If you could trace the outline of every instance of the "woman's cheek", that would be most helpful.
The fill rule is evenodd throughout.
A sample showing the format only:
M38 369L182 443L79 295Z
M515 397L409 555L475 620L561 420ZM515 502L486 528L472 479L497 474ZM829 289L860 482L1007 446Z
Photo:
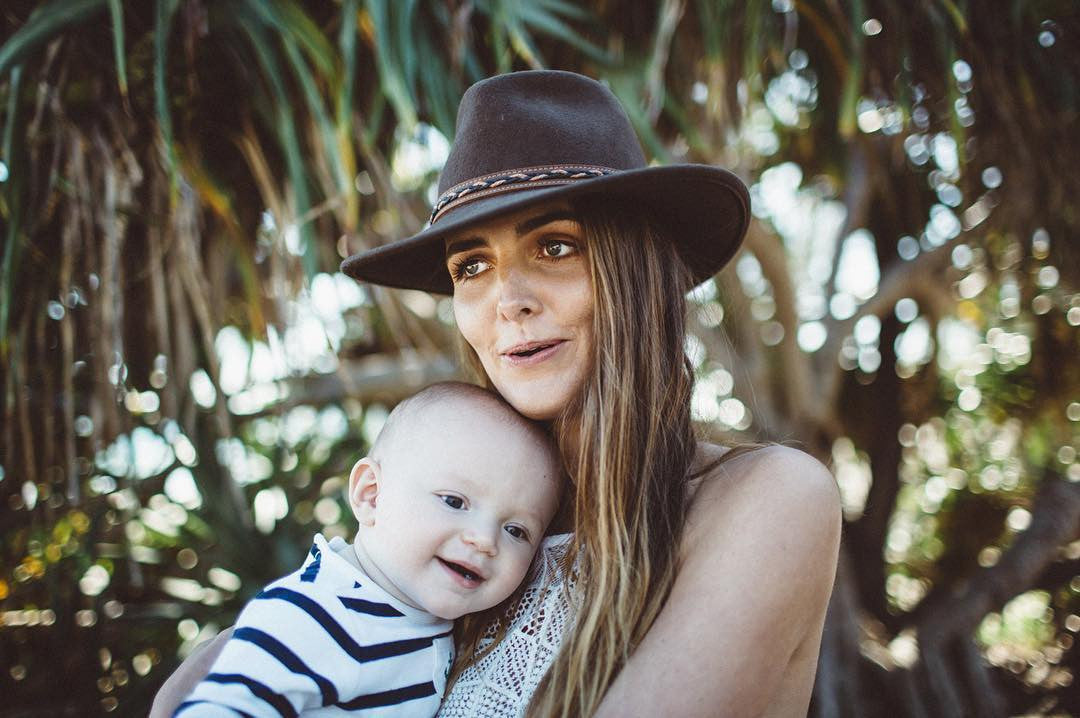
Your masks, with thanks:
M584 287L578 284L575 289L578 295L573 303L573 316L572 323L577 329L578 339L582 346L583 353L586 357L591 356L595 341L593 326L594 307L591 288L586 281Z
M492 351L493 343L489 334L494 331L494 320L486 321L481 320L482 314L473 306L462 307L455 301L455 321L458 331L475 353L487 376L494 379L496 367L492 366Z
M470 292L467 288L457 287L452 300L453 311L456 325L458 330L470 345L476 348L478 340L477 333L478 302L476 297L472 296L476 292Z

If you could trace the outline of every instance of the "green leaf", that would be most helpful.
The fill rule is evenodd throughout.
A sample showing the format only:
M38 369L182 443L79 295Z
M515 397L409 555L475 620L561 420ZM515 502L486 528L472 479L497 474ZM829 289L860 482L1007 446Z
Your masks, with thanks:
M348 135L352 116L353 94L356 77L356 45L358 14L358 0L344 0L342 10L342 22L339 34L339 48L342 59L342 76L337 97L336 118L339 132L343 132Z
M155 7L154 48L154 87L155 109L165 153L167 170L170 176L171 192L171 201L174 201L178 191L178 181L176 173L176 159L166 83L168 44L172 22L179 0L157 0Z
M55 0L33 11L27 22L0 47L0 76L6 73L11 67L20 62L40 46L50 40L60 31L70 25L81 22L105 9L106 0Z
M335 132L336 146L330 148L330 152L340 156L343 176L340 190L345 198L344 229L348 232L354 231L358 223L359 205L357 193L353 188L351 178L355 176L357 171L352 137L353 95L356 78L356 45L358 14L358 0L344 0L342 10L342 20L339 35L339 48L342 60L342 69L336 95Z
M0 358L7 361L9 335L7 330L13 299L15 269L18 263L20 246L19 238L22 204L21 198L22 174L18 169L13 154L13 139L18 118L17 113L17 101L21 84L22 66L18 64L12 68L2 145L3 161L8 164L9 176L5 192L10 213L6 219L6 233L2 266L0 266Z
M256 14L258 9L245 2L237 7L236 18L239 28L246 36L254 49L257 60L269 85L273 97L274 121L285 159L295 204L295 215L299 223L297 227L304 249L302 262L307 278L312 278L318 270L318 254L311 227L310 220L301 220L311 207L303 156L291 103L279 63L264 29L265 25Z
M649 154L654 158L662 162L666 163L671 161L670 152L663 141L652 126L640 103L639 91L640 85L640 72L628 72L620 75L610 75L608 79L612 91L620 101L626 111L631 123Z
M399 0L393 7L393 22L395 34L395 45L398 50L399 60L398 64L406 87L411 89L415 87L418 70L417 54L415 50L416 41L414 24L415 18L416 0Z
M533 42L528 32L518 20L519 19L515 18L508 23L508 32L511 45L514 49L530 66L539 67L544 67L544 61L538 49Z
M690 121L685 106L669 92L664 95L663 109L674 122L686 140L689 147L697 154L704 158L709 158L716 154L710 142L704 138L698 128Z
M696 4L698 11L699 19L698 24L701 34L706 57L713 60L720 58L722 54L722 49L727 46L725 30L728 26L720 21L721 14L716 2L712 0L700 0Z
M958 31L962 34L967 34L968 28L966 19L963 12L957 6L953 0L941 0L941 4L949 14Z
M848 139L855 135L857 127L857 104L861 93L864 63L863 52L865 36L860 28L865 20L865 12L862 0L853 0L850 19L851 35L850 61L844 83L840 104L838 122L838 131L841 137Z
M266 22L274 26L281 36L299 44L303 48L322 75L329 78L336 75L335 52L332 45L318 26L295 0L275 0L269 3L264 0L247 2L248 7L259 15Z
M126 98L128 93L124 40L125 39L122 8L120 0L109 0L109 9L112 23L114 46L114 53L117 70L118 85L122 96Z
M610 59L602 49L587 40L559 18L555 13L545 11L542 6L546 4L556 8L563 8L563 3L521 3L515 5L518 20L523 24L563 42L577 49L590 58L598 62L607 63ZM588 16L587 11L584 15L575 13L575 17L583 18Z
M426 98L430 118L436 128L448 138L453 136L457 104L460 100L461 91L454 81L451 73L439 73L423 72L418 76ZM417 43L418 60L422 66L434 66L441 61L431 43L425 39Z
M552 10L554 14L558 14L563 16L581 20L588 20L593 17L591 13L588 9L563 0L532 0L531 6L538 8L546 8Z
M0 151L2 151L2 158L8 165L10 170L13 163L13 142L17 120L17 103L20 89L22 73L22 65L17 65L12 69L10 85L8 91L6 114L7 119L4 125L4 131Z
M299 81L309 108L323 141L324 148L337 179L339 187L348 187L349 181L344 174L337 148L337 143L334 125L331 122L325 108L323 99L315 79L307 65L297 45L289 36L285 35L282 39L287 58L294 73Z
M362 141L365 147L369 148L373 147L382 127L383 120L386 109L386 97L384 93L380 92L375 92L372 97L370 107L366 114L367 120L366 125L362 133Z
M418 121L415 103L408 85L401 73L397 55L394 51L394 33L391 25L390 12L390 3L385 0L367 0L366 6L371 17L375 35L376 64L381 83L381 89L393 107L406 132L411 132Z

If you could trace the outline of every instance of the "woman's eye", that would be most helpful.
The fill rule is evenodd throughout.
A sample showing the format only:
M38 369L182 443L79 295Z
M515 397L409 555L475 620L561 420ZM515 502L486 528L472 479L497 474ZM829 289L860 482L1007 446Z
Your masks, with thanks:
M566 242L555 240L544 241L542 250L545 257L551 258L565 256L571 254L576 249L573 245Z
M460 509L464 507L464 502L461 497L450 495L444 495L440 497L442 499L443 503L453 509Z
M478 258L472 257L459 260L451 261L450 270L451 275L454 280L466 280L479 274L487 268L488 262Z
M511 525L504 528L509 534L515 538L523 540L527 540L528 536L527 532L523 528L514 525Z

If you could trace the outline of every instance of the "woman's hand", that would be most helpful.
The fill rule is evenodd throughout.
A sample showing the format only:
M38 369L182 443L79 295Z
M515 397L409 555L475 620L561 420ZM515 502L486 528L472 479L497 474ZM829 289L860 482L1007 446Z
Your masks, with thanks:
M680 568L668 600L657 619L610 688L595 716L713 716L738 717L805 716L813 685L824 619L834 580L841 530L840 500L835 480L825 467L805 453L777 445L726 461L703 481L693 500L682 542Z
M197 647L165 682L156 695L148 718L170 718L186 697L207 674L232 634L233 627L226 629L210 640Z

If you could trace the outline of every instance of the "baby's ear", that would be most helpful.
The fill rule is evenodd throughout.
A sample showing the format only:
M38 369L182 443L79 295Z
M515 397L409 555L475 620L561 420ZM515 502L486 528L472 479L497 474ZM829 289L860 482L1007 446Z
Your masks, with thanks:
M381 477L381 470L379 465L372 457L364 457L355 464L350 474L348 490L348 501L359 524L363 526L372 526L375 522L375 512Z

